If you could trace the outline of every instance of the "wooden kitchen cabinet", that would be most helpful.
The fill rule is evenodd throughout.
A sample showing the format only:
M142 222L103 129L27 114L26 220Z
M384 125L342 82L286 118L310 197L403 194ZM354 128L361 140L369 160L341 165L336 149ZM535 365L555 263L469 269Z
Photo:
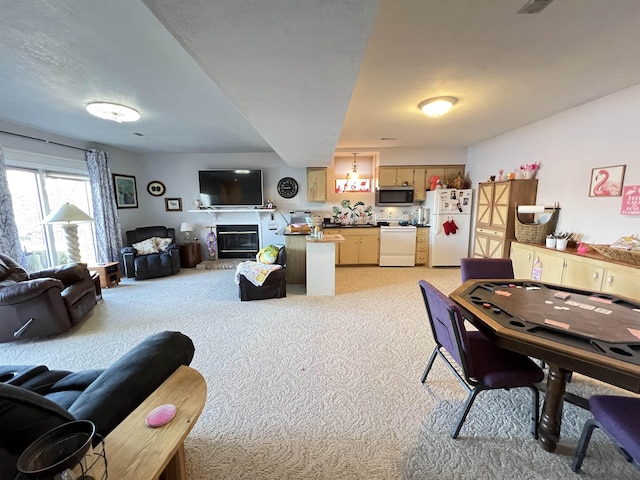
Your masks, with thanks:
M489 182L479 183L476 203L477 207L473 254L474 257L493 258L508 258L510 253L510 246L515 237L515 214L517 205L529 205L535 203L537 192L537 179L496 182Z
M378 228L352 228L350 229L339 229L336 233L340 234L344 237L345 241L337 244L336 264L341 265L377 265L379 262L379 249L380 233Z
M602 291L613 294L624 296L636 300L640 299L640 273L639 269L631 266L615 265L606 267L603 273L602 284Z
M603 281L604 269L601 265L596 264L588 259L576 258L572 256L568 256L565 260L565 268L562 279L562 284L582 289L593 290L601 290Z
M414 168L414 201L426 201L426 168Z
M378 174L378 184L381 186L405 186L405 182L407 186L414 186L414 167L379 167Z
M429 251L429 243L430 227L418 227L416 230L416 244L415 265L424 265L428 263Z
M327 196L327 168L321 167L307 167L307 201L312 202L326 202Z
M535 253L535 249L527 245L513 242L511 245L510 257L512 261L514 273L514 277L517 279L527 279L531 277Z
M425 166L425 180L427 188L430 188L430 180L433 175L438 176L441 180L443 186L448 184L450 182L460 173L463 178L465 175L465 165L434 165L434 166Z
M586 254L579 254L573 249L562 251L547 248L543 246L516 242L511 243L511 258L513 262L515 278L531 278L532 266L536 259L540 258L542 265L542 281L546 281L576 288L603 292L631 298L636 300L640 299L640 268L631 265L619 264L596 252L590 252Z

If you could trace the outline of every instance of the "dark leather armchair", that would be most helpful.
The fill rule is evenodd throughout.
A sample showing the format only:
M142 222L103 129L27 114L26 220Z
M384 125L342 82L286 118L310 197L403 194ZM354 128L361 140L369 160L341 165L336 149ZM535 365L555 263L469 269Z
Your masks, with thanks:
M258 286L255 285L243 275L239 275L239 296L242 301L258 300L274 298L281 298L286 297L286 249L283 245L279 250L277 258L275 263L282 265L283 268L271 272L262 285Z
M0 253L0 342L7 342L15 340L62 333L74 326L90 312L96 304L96 292L90 273L84 263L73 263L28 274L16 261Z
M127 243L127 247L123 248L121 252L123 257L124 273L127 278L146 279L154 278L172 275L180 271L180 261L179 248L175 243L175 229L162 226L152 226L150 227L142 227L126 232ZM171 238L171 243L159 251L147 254L140 254L133 246L133 244L139 243L154 237L159 238Z

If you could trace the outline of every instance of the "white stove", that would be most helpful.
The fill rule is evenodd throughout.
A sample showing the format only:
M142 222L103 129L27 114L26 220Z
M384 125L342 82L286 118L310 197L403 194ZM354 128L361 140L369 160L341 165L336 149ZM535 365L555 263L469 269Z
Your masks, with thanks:
M388 226L380 226L380 255L379 266L415 266L416 232L416 227L407 225L403 226L396 224L391 224Z

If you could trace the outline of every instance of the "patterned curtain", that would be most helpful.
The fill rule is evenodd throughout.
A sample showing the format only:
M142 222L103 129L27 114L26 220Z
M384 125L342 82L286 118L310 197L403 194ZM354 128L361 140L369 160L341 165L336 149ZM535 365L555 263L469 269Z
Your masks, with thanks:
M24 255L21 248L18 230L15 221L12 199L9 190L6 166L2 149L0 145L0 252L14 259L24 267L26 267Z
M122 248L122 236L120 224L118 218L111 172L108 161L108 153L94 149L87 151L86 156L92 193L97 245L98 245L97 262L105 262L120 261L120 252Z

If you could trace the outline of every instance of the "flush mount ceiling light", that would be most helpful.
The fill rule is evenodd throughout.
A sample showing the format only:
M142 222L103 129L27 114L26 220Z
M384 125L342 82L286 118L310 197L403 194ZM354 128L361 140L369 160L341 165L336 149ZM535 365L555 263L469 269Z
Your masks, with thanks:
M433 117L438 117L447 113L458 100L456 97L446 96L442 96L440 97L435 97L422 102L417 106L427 115Z
M135 110L126 106L103 102L89 103L86 108L89 113L97 117L104 119L115 121L119 123L126 122L132 122L136 121L140 118L140 114Z

